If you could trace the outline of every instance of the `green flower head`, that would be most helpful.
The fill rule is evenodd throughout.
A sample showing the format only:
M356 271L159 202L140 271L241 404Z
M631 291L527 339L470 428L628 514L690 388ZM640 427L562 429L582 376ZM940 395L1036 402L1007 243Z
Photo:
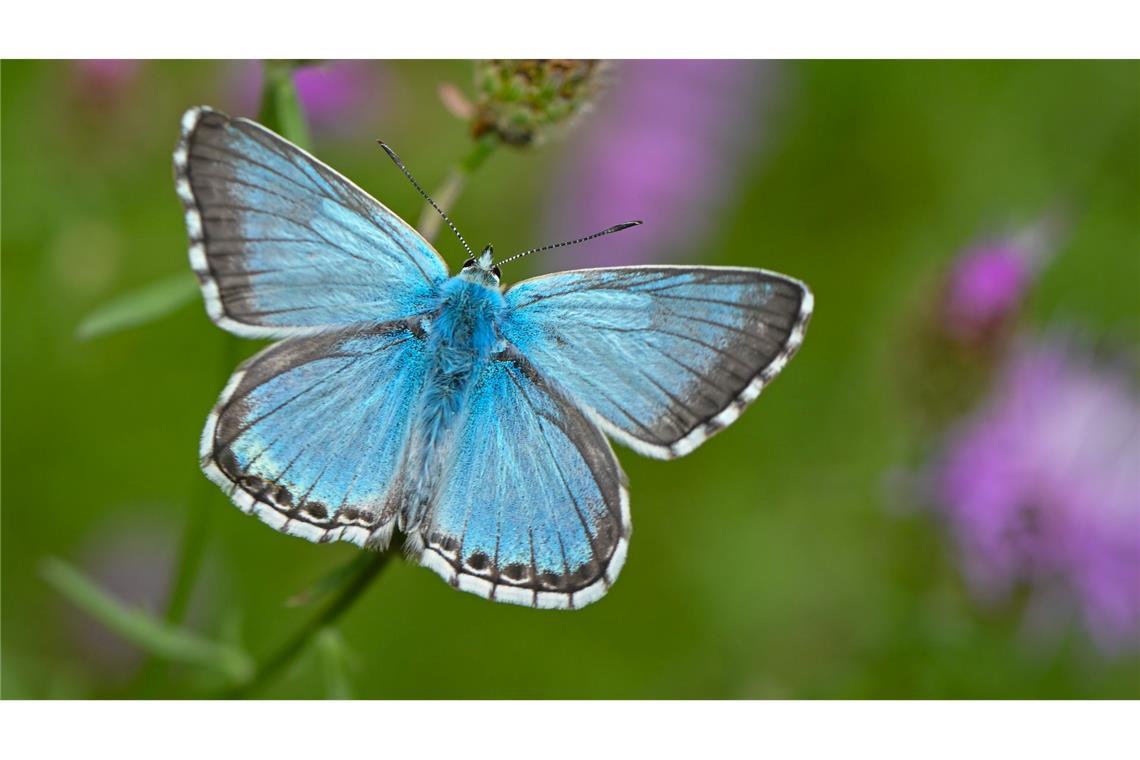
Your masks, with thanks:
M548 60L487 60L476 63L475 82L477 95L476 112L472 122L472 135L477 138L493 133L505 144L522 147L541 143L553 128L566 127L589 106L603 86L606 67L603 62L592 60L552 59Z

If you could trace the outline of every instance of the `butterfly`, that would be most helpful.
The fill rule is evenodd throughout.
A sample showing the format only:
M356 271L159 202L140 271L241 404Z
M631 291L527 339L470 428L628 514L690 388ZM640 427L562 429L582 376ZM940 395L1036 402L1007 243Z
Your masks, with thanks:
M645 266L585 269L538 276L504 289L490 245L468 259L454 277L432 245L390 210L316 158L255 122L199 106L185 113L174 159L176 190L184 208L191 266L199 281L209 317L220 327L241 337L278 340L237 368L208 417L200 442L201 468L240 508L285 533L317 542L348 541L373 550L385 548L398 530L408 554L458 588L493 600L543 608L577 609L601 598L615 581L627 555L631 529L628 483L606 436L646 456L667 460L687 454L738 418L799 349L812 311L813 294L796 279L758 269L729 267ZM401 161L385 149L426 198Z

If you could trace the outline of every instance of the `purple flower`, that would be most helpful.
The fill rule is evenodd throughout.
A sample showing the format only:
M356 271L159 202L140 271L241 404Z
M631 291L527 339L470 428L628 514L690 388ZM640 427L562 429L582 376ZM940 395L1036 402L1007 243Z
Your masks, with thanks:
M951 338L962 342L971 342L992 332L1016 317L1026 292L1043 263L1048 248L1052 247L1046 221L1013 236L987 242L968 249L955 260L946 279L941 316L944 328Z
M1015 246L999 244L972 249L960 258L952 272L948 284L946 307L947 324L954 333L973 332L998 320L1015 309L1020 303L1029 275L1027 259Z
M977 594L993 602L1007 598L1022 588L1055 619L1068 610L1076 611L1098 646L1107 653L1140 648L1140 402L1127 375L1098 366L1065 343L1055 341L1024 346L1014 354L986 404L953 433L934 477L937 496L957 540L968 583Z
M137 60L109 59L87 59L74 61L72 68L75 89L80 97L94 105L112 105L130 90L138 78L142 67L142 62Z
M300 66L293 71L293 81L306 116L315 131L327 135L345 137L374 126L379 117L379 107L384 95L385 78L381 63L358 60L322 62ZM241 62L233 83L233 97L238 111L247 114L257 114L263 81L263 65L256 61Z
M565 152L565 162L551 182L555 194L549 205L546 234L552 241L593 233L623 220L642 219L648 223L636 230L608 237L565 253L559 266L581 266L662 262L678 256L692 261L700 253L695 246L716 224L718 212L731 203L736 178L764 134L759 122L774 80L772 66L759 61L623 61L612 74L614 82L598 109Z

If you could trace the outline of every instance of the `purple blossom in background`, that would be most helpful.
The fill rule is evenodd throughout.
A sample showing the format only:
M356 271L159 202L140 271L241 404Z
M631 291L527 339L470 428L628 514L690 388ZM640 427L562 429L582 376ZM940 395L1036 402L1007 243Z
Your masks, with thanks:
M566 253L552 268L663 262L675 257L694 261L702 253L696 246L718 222L718 213L733 201L738 175L765 134L760 122L773 87L775 66L761 61L622 61L612 74L613 84L595 113L588 117L575 141L564 150L565 162L551 182L554 195L548 207L546 237L552 241L581 236L627 220L644 219L647 224L635 230L600 239Z
M1107 653L1140 649L1140 401L1127 376L1095 365L1061 341L1025 346L1013 355L989 400L951 436L946 453L935 473L936 494L956 536L969 586L981 597L994 601L1007 598L1018 588L1029 588L1038 613L1058 618L1069 609L1077 611L1096 643Z
M1044 262L1046 251L1053 246L1047 221L1023 231L1018 235L981 244L966 250L954 262L946 280L941 315L944 327L951 337L962 342L969 342L987 334L1016 317L1028 289Z
M73 62L72 67L75 90L83 98L95 104L106 105L116 101L132 87L138 78L142 67L142 62L137 60L111 59L86 59Z
M971 333L997 321L1017 308L1020 303L1029 275L1028 261L1019 249L1009 244L983 247L968 251L956 264L949 278L946 306L947 324L955 333Z
M347 60L322 62L298 67L293 73L293 81L307 118L314 131L329 135L348 136L373 128L380 115L380 105L384 96L385 78L382 64L373 61ZM234 80L233 89L237 112L256 116L259 107L263 81L263 65L255 60L241 63Z

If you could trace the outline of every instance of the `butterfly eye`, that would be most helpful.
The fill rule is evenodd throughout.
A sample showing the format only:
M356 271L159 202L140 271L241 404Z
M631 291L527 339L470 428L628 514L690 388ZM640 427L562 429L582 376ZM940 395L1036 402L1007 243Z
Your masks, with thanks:
M475 265L475 259L467 259L462 266L463 269L467 269Z
M493 274L497 279L501 278L501 274L499 269L496 265L496 267L492 267L491 271Z

